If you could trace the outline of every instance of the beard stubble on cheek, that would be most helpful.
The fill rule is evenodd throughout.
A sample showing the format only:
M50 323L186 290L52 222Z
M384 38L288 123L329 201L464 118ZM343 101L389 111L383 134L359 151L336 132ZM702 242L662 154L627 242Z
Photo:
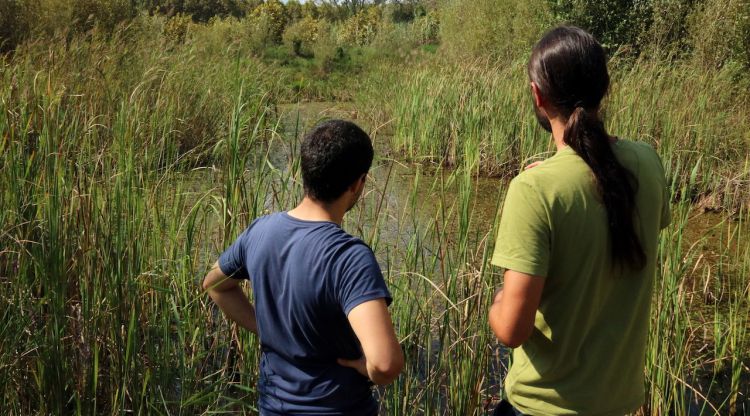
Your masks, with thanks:
M549 120L541 111L532 100L532 104L536 118L541 127L547 131L547 132L552 133L552 128L551 124Z

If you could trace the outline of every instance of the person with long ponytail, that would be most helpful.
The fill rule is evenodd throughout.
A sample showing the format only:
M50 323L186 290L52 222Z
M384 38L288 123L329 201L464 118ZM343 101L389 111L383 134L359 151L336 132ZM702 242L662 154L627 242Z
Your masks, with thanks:
M527 68L535 113L541 126L551 133L557 151L554 156L525 170L511 181L505 198L492 264L505 269L502 289L495 296L489 312L489 325L500 342L514 349L512 363L504 382L504 399L495 410L495 415L624 415L638 410L645 401L644 369L652 289L657 267L656 258L658 233L670 223L669 198L664 171L659 157L650 145L609 135L599 113L610 84L605 51L592 35L577 27L561 26L548 31L534 48Z

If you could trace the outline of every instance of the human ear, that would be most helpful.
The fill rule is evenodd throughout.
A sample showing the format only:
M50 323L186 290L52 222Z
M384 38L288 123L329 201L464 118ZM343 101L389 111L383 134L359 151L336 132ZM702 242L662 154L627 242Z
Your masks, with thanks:
M530 85L531 90L534 102L536 106L537 107L541 109L547 106L543 96L540 91L539 87L538 86L535 82L531 82Z
M361 193L364 188L366 180L367 174L368 173L364 173L361 177L356 180L352 184L349 189L352 193L357 194Z

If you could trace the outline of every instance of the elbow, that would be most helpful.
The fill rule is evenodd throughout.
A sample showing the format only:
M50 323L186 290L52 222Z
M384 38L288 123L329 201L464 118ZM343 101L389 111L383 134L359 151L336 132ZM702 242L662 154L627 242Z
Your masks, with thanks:
M496 334L497 339L504 345L510 348L514 349L519 347L528 340L529 336L521 336L514 334Z
M382 362L373 363L371 371L371 379L375 384L382 385L390 384L402 373L404 366L404 358L403 353L399 348L398 352L391 358Z
M509 322L498 315L498 310L493 307L489 314L489 323L492 330L499 342L510 348L518 348L529 339L534 329L533 322L522 327L518 322L514 323Z
M527 328L502 327L498 328L493 327L493 331L499 342L510 348L518 348L529 339L533 330L533 327L527 329Z

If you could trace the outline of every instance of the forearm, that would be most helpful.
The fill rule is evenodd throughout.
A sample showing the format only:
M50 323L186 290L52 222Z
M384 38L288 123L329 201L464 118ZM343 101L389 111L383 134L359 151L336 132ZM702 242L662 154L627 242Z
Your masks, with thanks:
M490 307L488 315L488 321L489 325L496 337L500 338L501 330L501 319L500 315L501 313L499 300L496 300Z
M491 329L500 342L511 348L517 348L527 341L533 334L537 312L539 307L544 286L544 278L508 270L505 274L503 289L495 294L488 318Z
M493 298L493 302L489 310L488 317L488 321L491 329L498 339L505 343L503 335L504 331L503 325L508 323L503 321L501 305L503 294L503 290L499 289L495 294Z
M503 289L501 288L496 291L494 296L493 299L493 304L498 304L502 301Z
M231 289L222 291L215 290L208 290L208 293L211 298L222 311L226 317L235 322L243 328L257 334L257 325L255 312L254 308L243 291L241 287L238 286Z

